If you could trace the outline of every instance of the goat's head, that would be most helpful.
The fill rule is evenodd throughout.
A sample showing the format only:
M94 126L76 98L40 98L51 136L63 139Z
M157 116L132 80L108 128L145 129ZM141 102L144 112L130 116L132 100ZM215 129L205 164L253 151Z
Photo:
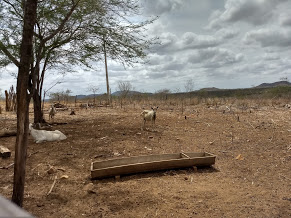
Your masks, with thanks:
M33 128L33 124L31 123L29 123L29 130L30 132Z
M156 107L151 107L152 110L156 112L158 108L158 106Z

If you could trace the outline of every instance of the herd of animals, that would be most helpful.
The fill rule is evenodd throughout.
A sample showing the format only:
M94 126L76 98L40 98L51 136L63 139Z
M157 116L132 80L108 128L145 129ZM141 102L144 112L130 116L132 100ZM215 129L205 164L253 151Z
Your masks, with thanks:
M36 129L33 124L29 124L29 130L30 134L33 138L36 143L41 143L45 141L59 141L67 139L67 138L60 130L50 131L42 129ZM156 116L157 111L158 107L151 107L151 110L143 110L141 114L140 115L142 118L143 123L141 129L143 130L147 121L151 122L152 126L155 124ZM53 105L52 104L49 110L49 121L54 120L54 116L56 115L57 111L55 106Z

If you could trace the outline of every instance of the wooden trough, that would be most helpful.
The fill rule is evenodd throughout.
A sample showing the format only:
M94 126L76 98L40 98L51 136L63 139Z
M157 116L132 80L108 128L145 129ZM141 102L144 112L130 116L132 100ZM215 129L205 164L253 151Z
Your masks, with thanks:
M140 156L136 156L123 158L111 159L109 160L92 162L91 167L91 178L94 179L106 177L117 176L128 174L161 170L183 168L197 166L210 166L215 164L215 160L216 156L210 153L204 152L198 153L184 153L164 154L152 155Z

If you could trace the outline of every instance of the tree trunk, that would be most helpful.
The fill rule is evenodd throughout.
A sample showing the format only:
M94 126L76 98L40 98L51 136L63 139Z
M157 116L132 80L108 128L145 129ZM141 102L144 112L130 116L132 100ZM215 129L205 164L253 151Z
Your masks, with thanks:
M24 194L25 172L28 138L29 110L29 105L30 97L28 93L29 83L30 64L31 62L33 45L32 44L34 26L36 19L37 0L26 0L24 8L24 19L22 39L20 50L20 65L18 69L17 86L17 132L15 148L14 180L13 189L12 201L21 207L22 207L23 203Z
M106 77L107 93L107 103L109 106L111 102L110 98L111 99L110 93L109 82L108 74L107 59L106 52L105 39L103 39L103 47L104 51L105 65Z
M7 90L5 90L5 95L6 101L5 110L8 111L9 111L10 107L10 106L9 102L10 104L9 97Z
M32 76L32 83L33 87L32 90L32 94L34 110L34 123L43 123L43 115L41 105L41 100L40 81L39 77L40 69L40 65L38 61L37 62L31 72Z
M33 97L34 113L34 123L42 123L44 122L42 110L41 105L41 95L40 97L38 93L36 89L34 93L33 91Z

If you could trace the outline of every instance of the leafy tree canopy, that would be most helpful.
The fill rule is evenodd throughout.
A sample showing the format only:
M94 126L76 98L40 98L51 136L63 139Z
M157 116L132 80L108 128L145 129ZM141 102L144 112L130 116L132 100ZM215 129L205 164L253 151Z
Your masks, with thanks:
M145 56L146 49L153 43L154 39L148 39L145 33L145 29L148 24L154 21L154 19L137 22L132 21L130 17L139 15L140 9L138 1L132 0L39 0L37 12L37 21L34 34L34 58L32 61L39 64L56 67L81 64L90 67L92 63L103 58L103 42L106 46L106 51L110 58L126 65L131 65L142 61ZM19 65L19 49L22 31L21 27L23 22L23 0L0 0L0 67L5 66L12 62L17 66Z

